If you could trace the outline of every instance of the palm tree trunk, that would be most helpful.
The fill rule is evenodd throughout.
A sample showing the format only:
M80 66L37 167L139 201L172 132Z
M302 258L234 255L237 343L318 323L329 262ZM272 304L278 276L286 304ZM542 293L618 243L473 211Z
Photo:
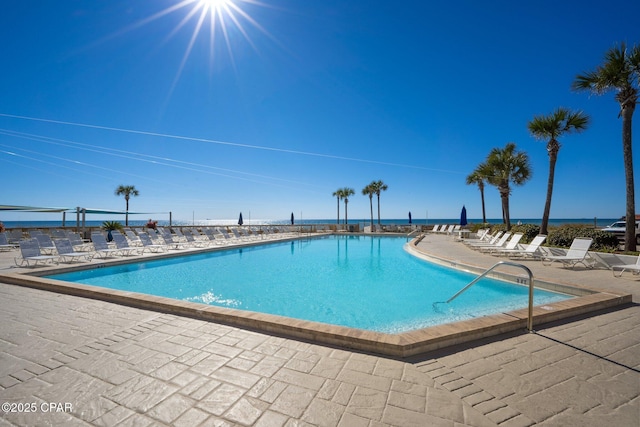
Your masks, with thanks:
M348 199L345 199L345 225L348 224Z
M128 226L128 220L129 202L129 195L125 196L126 205L125 220L125 226L129 227Z
M553 189L554 181L555 169L557 158L557 152L550 151L549 154L549 172L547 188L547 192L544 210L543 214L542 219L540 234L547 235L548 233L548 226Z
M373 215L372 198L372 194L369 195L370 201L370 214L371 222L370 220L371 231L373 231L373 223L374 219Z
M339 209L340 197L337 197L337 223L339 226Z
M377 195L377 201L378 217L378 224L380 227L381 222L380 221L380 197L381 196Z
M628 103L623 107L622 114L622 124L623 132L622 136L623 144L623 154L625 171L626 191L626 219L625 242L625 251L636 251L635 218L635 197L633 167L632 144L632 118L635 107L635 103Z
M481 197L482 211L483 223L487 223L486 218L485 204L484 193L484 189L480 187Z
M500 191L504 221L508 232L511 228L509 208L509 188L500 187Z

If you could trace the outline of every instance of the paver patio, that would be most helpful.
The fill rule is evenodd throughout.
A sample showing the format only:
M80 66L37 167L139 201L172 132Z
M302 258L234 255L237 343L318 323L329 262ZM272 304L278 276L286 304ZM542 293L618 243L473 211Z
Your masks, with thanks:
M547 267L528 261L537 277L552 277L597 288L624 290L633 294L634 304L621 309L538 327L536 333L514 333L446 349L405 360L396 360L263 334L214 323L0 283L0 401L19 412L2 412L0 425L235 426L497 426L636 426L640 424L640 278L629 275L615 280L607 270L566 270L555 266ZM422 249L452 259L462 259L480 266L491 265L497 258L476 253L445 236L433 236L420 243ZM0 257L0 270L10 271L6 256Z

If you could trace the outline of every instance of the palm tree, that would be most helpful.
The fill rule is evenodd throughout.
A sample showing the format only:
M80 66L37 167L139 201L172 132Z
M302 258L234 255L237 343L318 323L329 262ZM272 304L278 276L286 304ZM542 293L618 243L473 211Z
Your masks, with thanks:
M530 178L532 173L527 153L516 151L516 145L513 143L507 143L503 149L495 148L491 150L485 162L481 166L480 173L486 177L488 183L497 187L501 198L504 223L509 231L511 226L509 208L509 197L511 192L510 183L517 185L522 185Z
M483 223L486 223L486 217L485 204L484 193L485 183L486 177L482 175L481 171L484 165L480 164L470 175L467 176L466 181L467 185L477 184L481 195L482 213Z
M337 224L339 224L339 216L340 200L343 198L342 189L339 189L332 193L333 197L337 197Z
M373 195L375 192L371 184L369 185L368 185L362 189L362 194L364 195L368 195L370 200L370 216L371 220L370 221L370 225L373 232L373 212L372 201Z
M378 206L378 225L380 225L380 195L381 191L385 191L389 188L388 187L383 181L379 180L377 181L372 181L369 185L377 196Z
M549 172L545 205L541 224L540 233L546 235L548 232L548 224L553 190L555 169L558 153L561 147L558 138L564 134L573 131L580 132L588 127L589 121L589 116L581 112L572 112L565 108L560 107L548 116L535 116L528 124L528 129L535 138L542 140L547 140L547 150L549 157Z
M128 221L129 201L131 196L139 196L139 191L133 186L127 186L121 185L116 188L115 193L116 196L124 195L126 203L126 207L125 226L128 226Z
M355 194L355 191L351 188L346 187L342 189L341 188L342 196L343 200L344 198L345 208L345 224L348 224L348 201L349 203L348 197L349 197Z
M585 90L597 95L601 95L610 91L616 91L615 99L620 105L620 111L618 117L622 117L622 140L626 187L626 216L625 251L636 251L635 224L635 203L632 148L632 118L638 98L638 84L640 77L640 46L635 45L628 51L625 43L621 43L619 47L613 47L605 53L605 62L595 70L578 75L572 85L572 89L580 91Z

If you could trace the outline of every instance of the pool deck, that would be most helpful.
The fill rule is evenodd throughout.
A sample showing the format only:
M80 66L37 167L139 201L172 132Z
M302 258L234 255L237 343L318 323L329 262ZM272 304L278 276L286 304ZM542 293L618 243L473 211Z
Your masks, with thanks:
M0 425L63 425L288 426L535 426L638 426L640 420L640 277L628 274L616 280L608 270L543 266L539 261L523 261L537 279L576 285L632 296L633 304L535 327L536 333L514 332L438 350L403 360L393 359L259 333L206 321L79 297L0 283L0 402L35 403L36 412L1 414ZM420 250L451 262L487 268L500 259L473 251L448 236L430 235L418 244ZM0 253L0 273L10 273L15 252Z

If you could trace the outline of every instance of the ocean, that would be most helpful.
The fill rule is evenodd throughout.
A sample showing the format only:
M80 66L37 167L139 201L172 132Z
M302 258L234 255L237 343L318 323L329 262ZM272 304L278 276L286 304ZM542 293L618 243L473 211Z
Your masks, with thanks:
M567 224L583 224L599 228L604 227L618 220L617 218L561 218L549 220L549 225L556 226ZM222 220L174 220L170 225L168 220L158 220L158 226L214 226L221 225L230 226L237 225L238 219ZM63 226L62 221L3 221L6 229L19 228L57 228ZM459 224L459 218L423 219L414 218L412 224L419 225L450 224ZM290 220L270 220L256 219L250 220L244 219L244 225L287 225L291 224ZM336 224L336 218L331 219L311 219L295 220L295 225L332 224ZM541 219L531 218L511 218L512 224L522 223L541 225ZM381 224L386 225L409 225L408 218L402 219L382 219ZM349 224L359 224L361 229L369 224L370 220L366 219L349 219ZM100 227L104 220L88 220L84 222L86 227ZM148 220L129 220L129 227L143 227ZM65 227L74 227L79 226L74 218L65 222ZM488 219L488 223L495 224L502 223L502 219ZM468 224L481 223L482 219L470 218ZM344 224L344 218L339 223ZM119 220L123 225L125 220Z

